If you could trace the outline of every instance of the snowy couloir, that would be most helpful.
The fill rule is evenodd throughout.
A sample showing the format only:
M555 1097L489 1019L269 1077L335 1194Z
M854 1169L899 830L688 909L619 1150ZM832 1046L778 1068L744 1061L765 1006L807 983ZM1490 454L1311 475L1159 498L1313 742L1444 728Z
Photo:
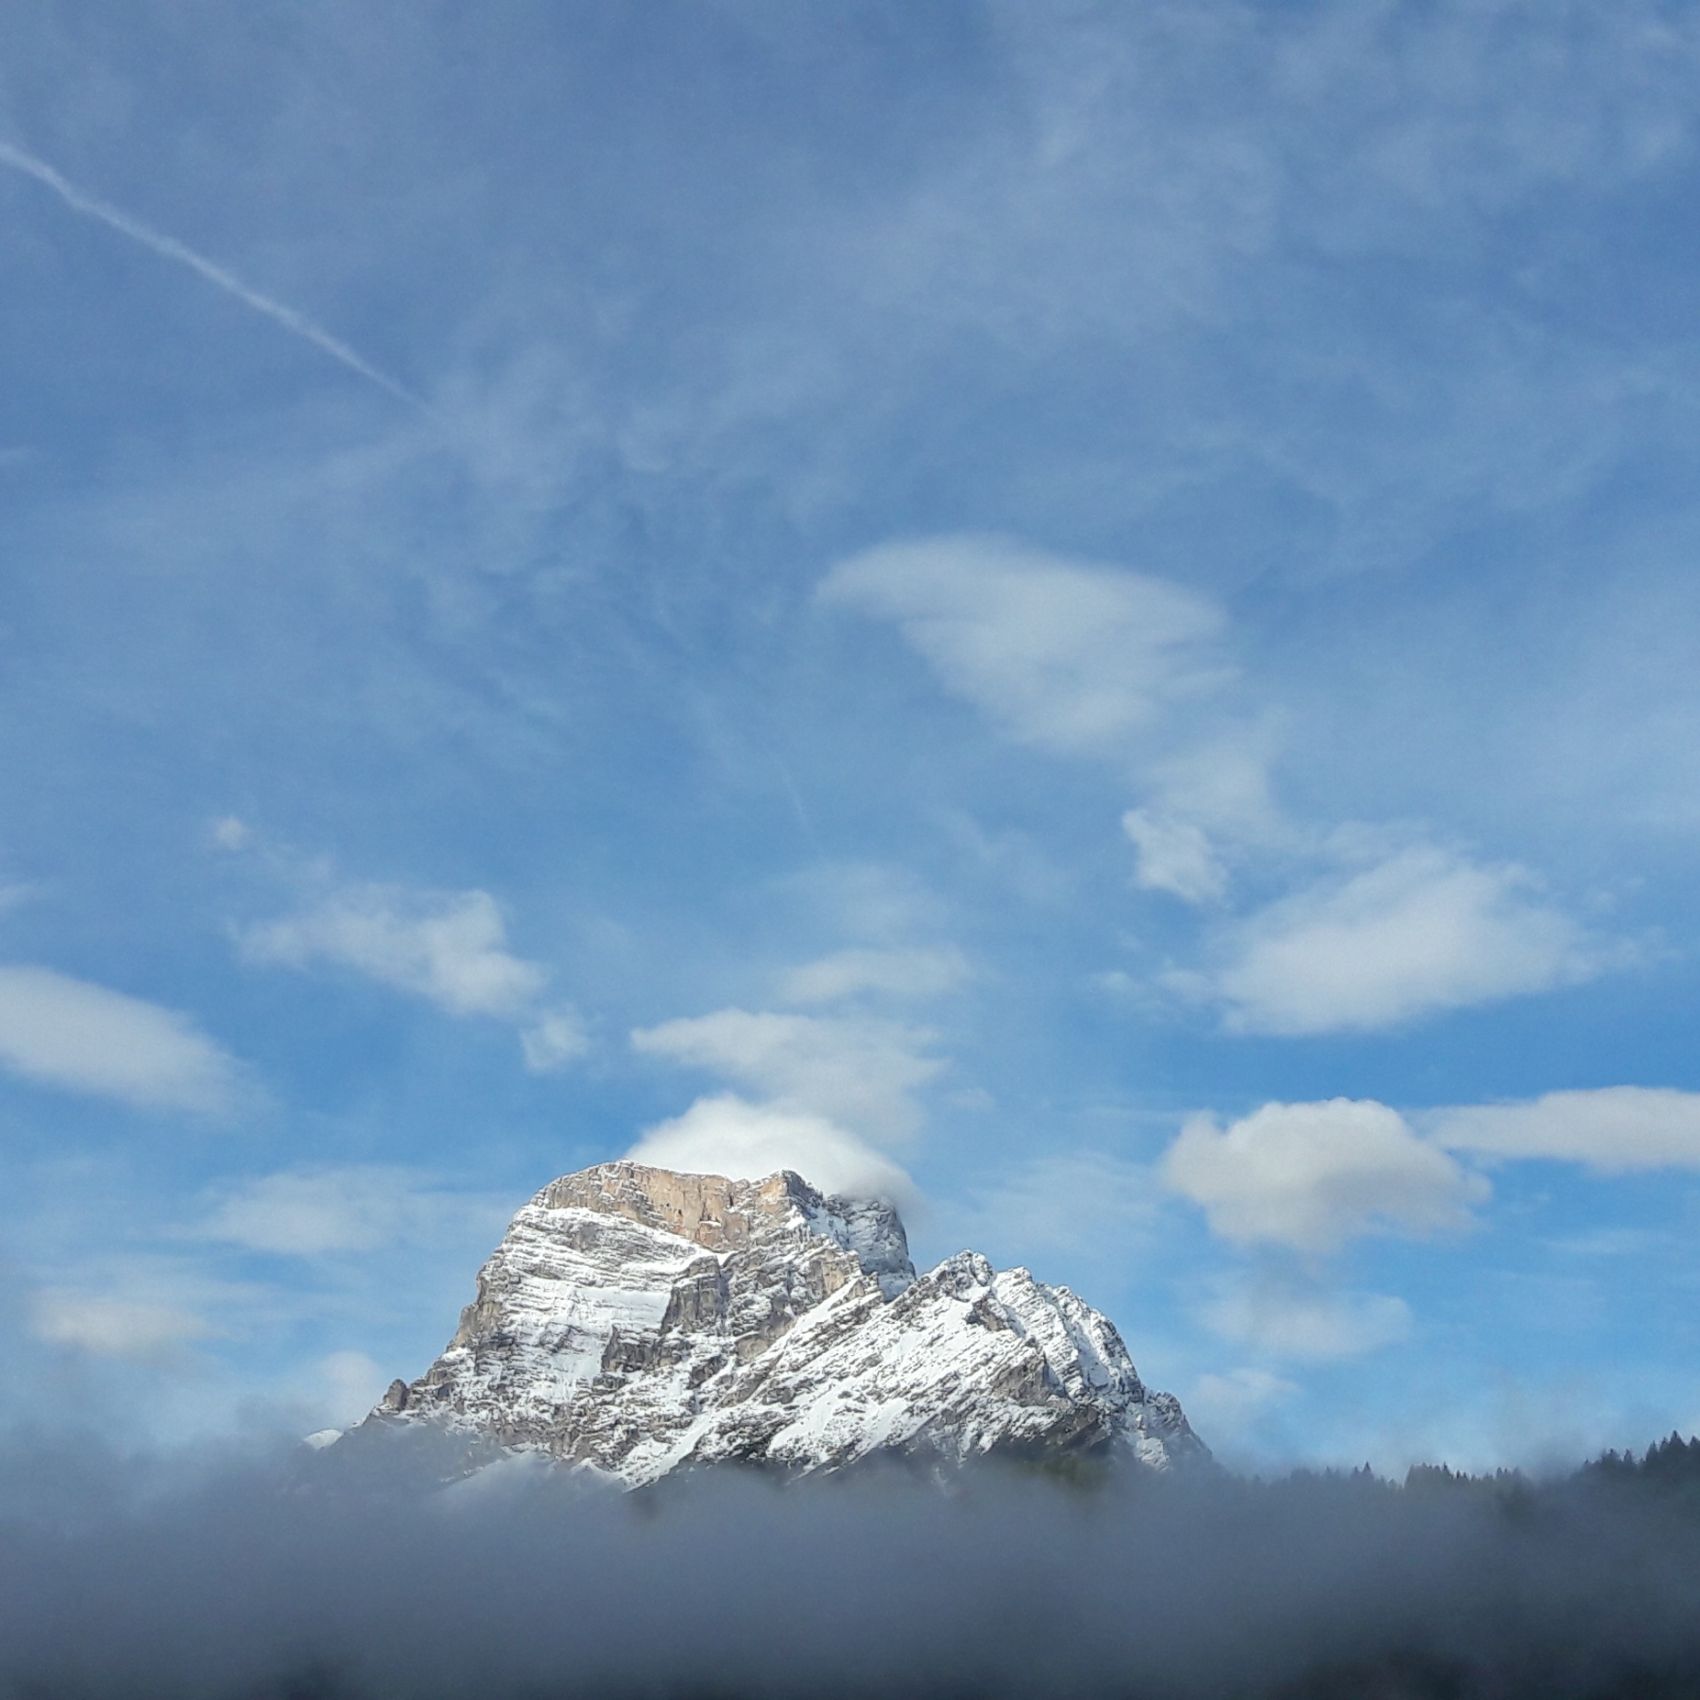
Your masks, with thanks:
M595 1469L635 1488L685 1466L736 1459L807 1475L883 1453L959 1463L986 1454L1118 1454L1157 1469L1209 1458L1173 1396L1145 1388L1113 1324L1065 1288L1040 1284L1023 1268L998 1273L978 1253L962 1252L917 1276L897 1211L885 1202L822 1195L789 1170L754 1183L615 1161L555 1180L522 1208L477 1278L477 1293L445 1351L418 1381L394 1383L359 1432L428 1423L477 1443Z

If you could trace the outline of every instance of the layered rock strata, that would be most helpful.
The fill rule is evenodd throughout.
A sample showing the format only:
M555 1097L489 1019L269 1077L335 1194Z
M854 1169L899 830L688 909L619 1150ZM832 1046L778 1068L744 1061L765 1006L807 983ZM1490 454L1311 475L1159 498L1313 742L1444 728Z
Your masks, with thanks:
M897 1211L884 1201L825 1197L789 1170L752 1183L615 1162L556 1179L520 1210L484 1268L448 1348L416 1382L396 1381L364 1427L429 1423L488 1448L538 1453L640 1486L685 1466L736 1460L807 1474L888 1452L958 1463L989 1454L1104 1454L1159 1468L1208 1456L1172 1396L1145 1388L1113 1324L1067 1289L1040 1284L1024 1269L998 1272L980 1255L966 1251L917 1276Z

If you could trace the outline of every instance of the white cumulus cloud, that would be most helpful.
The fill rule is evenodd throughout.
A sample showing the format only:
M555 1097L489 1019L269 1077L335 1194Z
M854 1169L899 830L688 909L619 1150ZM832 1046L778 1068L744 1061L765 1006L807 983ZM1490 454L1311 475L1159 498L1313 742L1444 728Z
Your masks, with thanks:
M42 967L0 965L0 1066L48 1086L116 1100L144 1108L211 1114L231 1108L238 1094L239 1072L236 1063L187 1016L180 1012Z
M733 1094L698 1099L681 1115L648 1129L625 1155L639 1162L689 1173L719 1174L742 1179L760 1179L781 1169L791 1169L823 1192L853 1196L876 1196L902 1202L913 1196L913 1183L903 1169L854 1134L820 1116L749 1102Z
M1609 958L1577 923L1542 898L1533 877L1515 865L1485 865L1442 850L1418 847L1397 853L1368 868L1318 883L1268 907L1226 933L1219 966L1188 981L1190 990L1219 1002L1231 1030L1290 1036L1390 1028L1434 1014L1577 983L1604 969Z
M1572 1162L1605 1174L1667 1168L1700 1169L1700 1093L1665 1088L1619 1087L1552 1092L1530 1101L1450 1107L1432 1111L1420 1118L1435 1142L1447 1148L1498 1159L1543 1159Z
M1333 1250L1354 1237L1379 1234L1423 1236L1468 1225L1472 1208L1488 1197L1488 1184L1418 1135L1397 1111L1374 1101L1339 1099L1310 1103L1270 1103L1224 1129L1209 1115L1191 1119L1163 1157L1162 1174L1169 1187L1202 1208L1215 1234L1238 1244L1275 1244L1313 1252Z
M1118 754L1154 719L1162 703L1212 691L1226 675L1217 644L1224 618L1215 603L1177 584L1113 565L1068 558L997 536L949 535L883 545L838 563L819 587L823 601L893 623L951 693L976 707L1018 742L1066 754Z

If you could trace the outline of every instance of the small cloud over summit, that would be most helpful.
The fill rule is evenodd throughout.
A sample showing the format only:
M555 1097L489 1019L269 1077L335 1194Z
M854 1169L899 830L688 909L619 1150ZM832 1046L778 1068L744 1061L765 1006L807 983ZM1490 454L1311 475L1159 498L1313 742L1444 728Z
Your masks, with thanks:
M760 1179L780 1169L791 1169L823 1192L854 1196L882 1197L901 1204L915 1196L914 1183L902 1168L854 1134L823 1117L750 1102L730 1093L696 1100L682 1115L649 1128L625 1154L631 1160L684 1172L719 1174L742 1179Z

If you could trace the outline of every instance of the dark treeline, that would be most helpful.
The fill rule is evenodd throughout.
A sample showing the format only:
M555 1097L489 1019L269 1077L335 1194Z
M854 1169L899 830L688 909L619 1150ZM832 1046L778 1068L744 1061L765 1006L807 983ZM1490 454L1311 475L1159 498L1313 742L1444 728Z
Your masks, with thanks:
M1350 1472L1297 1469L1285 1479L1296 1483L1345 1476L1384 1491L1414 1493L1456 1491L1488 1496L1510 1504L1532 1502L1536 1497L1551 1498L1608 1485L1632 1487L1641 1493L1689 1500L1700 1512L1700 1437L1685 1438L1675 1431L1643 1452L1609 1450L1567 1475L1532 1478L1522 1470L1501 1468L1489 1474L1473 1474L1442 1465L1413 1465L1398 1483L1377 1476L1368 1464Z
M880 1470L796 1485L721 1470L628 1498L517 1466L422 1491L431 1461L359 1454L139 1463L73 1443L15 1445L0 1460L0 1695L6 1700L566 1700L780 1700L878 1695L996 1700L1110 1696L1131 1700L1642 1700L1700 1696L1700 1443L1674 1436L1639 1455L1608 1455L1562 1478L1420 1468L1393 1482L1367 1471L1179 1478L1013 1467L970 1471L941 1486L915 1471Z

